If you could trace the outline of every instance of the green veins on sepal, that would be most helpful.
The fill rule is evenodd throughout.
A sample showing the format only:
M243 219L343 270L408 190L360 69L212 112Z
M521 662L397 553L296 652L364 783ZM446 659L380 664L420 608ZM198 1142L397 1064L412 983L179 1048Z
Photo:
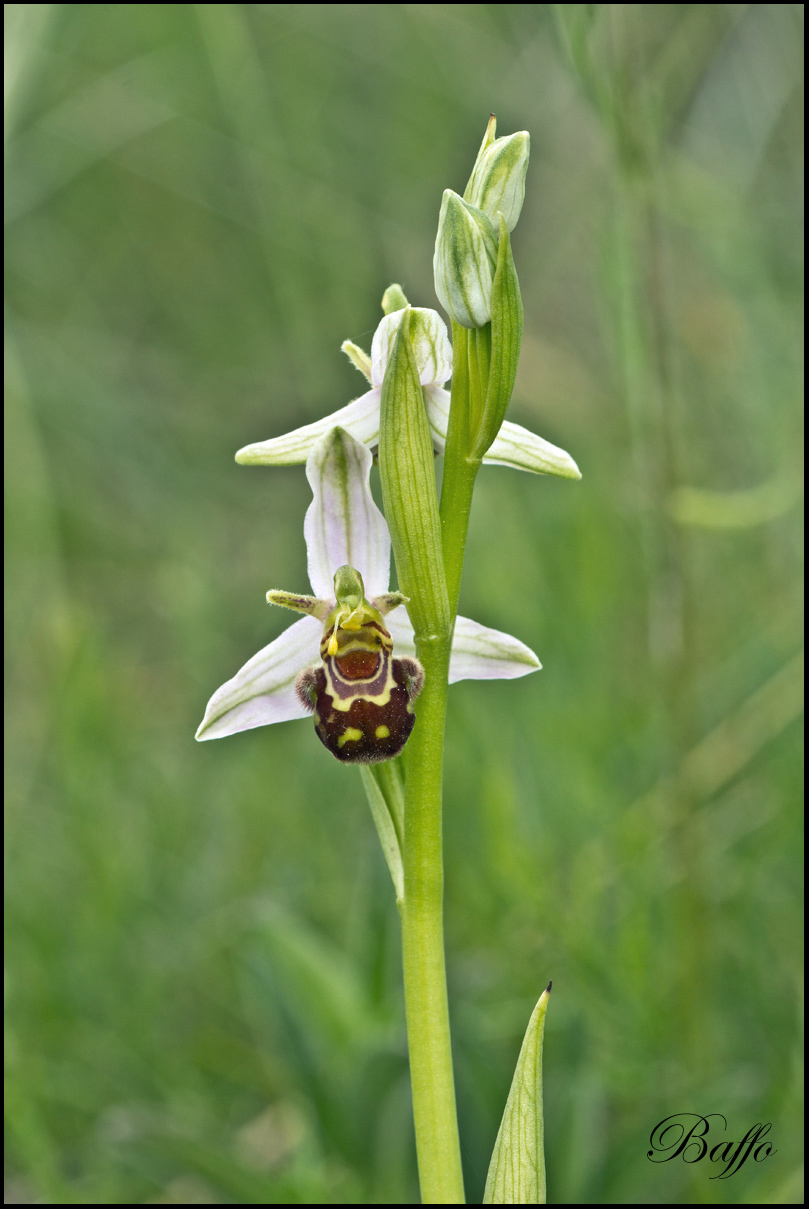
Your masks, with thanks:
M513 230L522 210L531 139L525 130L506 137L496 138L496 118L491 114L484 138L463 197L485 213L497 227L497 213L502 213L509 231Z
M552 984L550 983L539 999L530 1019L520 1052L489 1168L483 1204L546 1204L546 1185L544 1151L544 1129L542 1075L542 1055L545 1018Z
M491 319L491 292L497 257L497 239L491 219L477 207L465 201L448 188L443 194L434 254L434 281L436 292L444 308L454 321L466 328L481 327Z

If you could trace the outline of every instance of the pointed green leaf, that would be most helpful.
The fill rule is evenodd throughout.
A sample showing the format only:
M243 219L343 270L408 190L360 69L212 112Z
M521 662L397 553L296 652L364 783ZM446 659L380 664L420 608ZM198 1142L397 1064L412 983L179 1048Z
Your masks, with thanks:
M490 1165L483 1200L483 1204L546 1204L546 1188L544 1150L544 1122L542 1098L542 1054L545 1017L551 988L550 982L534 1009L523 1042Z
M404 793L398 761L393 760L373 765L361 765L360 770L363 784L386 862L392 878L398 907L400 908L404 898L404 880L402 851L404 828Z

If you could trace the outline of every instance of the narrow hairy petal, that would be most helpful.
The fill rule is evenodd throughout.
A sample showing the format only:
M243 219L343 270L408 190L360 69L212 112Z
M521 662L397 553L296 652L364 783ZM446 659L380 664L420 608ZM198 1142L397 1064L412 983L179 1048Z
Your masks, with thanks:
M371 373L371 360L367 353L353 342L349 340L344 340L341 346L341 350L346 354L351 362L366 379L370 383L372 382Z
M449 683L465 679L505 679L516 678L540 669L541 665L536 655L523 643L511 635L482 625L468 618L458 616L455 625L449 671ZM415 651L413 627L405 610L398 610L386 617L386 625L392 638L396 655L412 655Z
M388 590L390 566L390 539L384 518L374 502L369 485L372 456L369 449L341 428L335 428L318 442L307 461L306 474L313 492L313 500L305 516L304 531L307 546L309 577L314 593L322 597L333 597L333 577L337 568L348 564L362 575L367 597L381 595Z
M407 603L407 599L402 592L392 592L373 598L371 602L373 606L384 616L400 606Z
M519 425L506 421L502 425L497 436L483 458L484 464L503 465L534 473L552 475L577 480L581 478L581 474L573 458L565 451Z
M319 660L319 649L323 626L315 617L305 617L296 622L274 641L260 651L241 668L232 679L223 684L210 699L196 736L198 740L215 739L259 726L308 716L295 691L295 679L305 667Z
M358 441L370 447L378 444L380 391L375 388L337 411L320 420L273 439L248 445L237 452L236 462L246 465L294 465L304 463L319 439L336 427L342 427Z
M281 590L271 590L266 593L268 603L313 616L322 622L326 621L332 609L332 601Z

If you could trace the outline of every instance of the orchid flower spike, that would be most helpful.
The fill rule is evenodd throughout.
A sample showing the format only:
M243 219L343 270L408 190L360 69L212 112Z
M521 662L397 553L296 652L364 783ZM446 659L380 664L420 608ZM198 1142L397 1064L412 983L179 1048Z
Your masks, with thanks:
M382 319L374 334L370 357L350 341L343 342L343 350L369 382L371 389L351 403L320 420L279 437L246 446L236 453L236 462L249 465L292 465L306 462L321 436L339 426L373 451L379 444L381 388L387 364L402 318L401 312L407 301L398 287L391 287L385 297L396 297L397 308ZM434 449L438 454L444 451L449 420L450 394L444 387L452 372L452 350L445 323L434 309L413 307L410 334L423 392ZM534 473L577 479L581 477L575 462L568 453L519 425L505 420L483 459L484 464L503 465Z
M319 438L307 458L306 472L314 497L303 521L312 596L276 591L267 593L268 601L306 614L248 662L212 695L196 737L203 741L278 722L301 718L314 711L317 736L338 759L350 762L371 762L390 758L402 748L417 718L413 706L424 678L416 658L413 628L402 605L407 602L399 592L389 592L390 538L387 525L371 494L369 480L372 459L371 450L342 428L335 428ZM516 678L541 667L536 655L518 639L459 616L456 621L448 680Z

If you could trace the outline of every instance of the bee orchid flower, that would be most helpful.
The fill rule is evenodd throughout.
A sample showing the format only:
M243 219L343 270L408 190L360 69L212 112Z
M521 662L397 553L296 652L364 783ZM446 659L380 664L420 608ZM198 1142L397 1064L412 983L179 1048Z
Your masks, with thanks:
M402 319L400 307L382 319L374 334L370 357L350 341L345 341L342 348L367 379L371 389L346 406L320 420L278 437L246 446L236 453L236 462L249 465L292 465L306 462L318 440L338 425L368 448L375 449L379 442L381 388L392 347ZM410 333L413 350L418 368L435 453L444 453L449 419L450 394L444 387L452 372L452 349L444 321L434 309L413 307ZM534 473L577 479L581 477L575 462L568 453L519 425L506 420L482 460L484 464L503 465Z
M306 473L314 496L303 521L312 596L272 590L267 595L269 602L306 614L248 662L212 695L196 737L201 740L218 738L260 726L315 715L316 730L321 740L338 759L366 763L390 758L401 750L414 724L413 704L424 678L415 656L414 633L400 593L389 591L391 543L387 525L372 497L369 480L373 457L369 447L338 426L319 436L307 456ZM455 628L448 680L517 678L541 667L536 655L517 638L458 616Z

